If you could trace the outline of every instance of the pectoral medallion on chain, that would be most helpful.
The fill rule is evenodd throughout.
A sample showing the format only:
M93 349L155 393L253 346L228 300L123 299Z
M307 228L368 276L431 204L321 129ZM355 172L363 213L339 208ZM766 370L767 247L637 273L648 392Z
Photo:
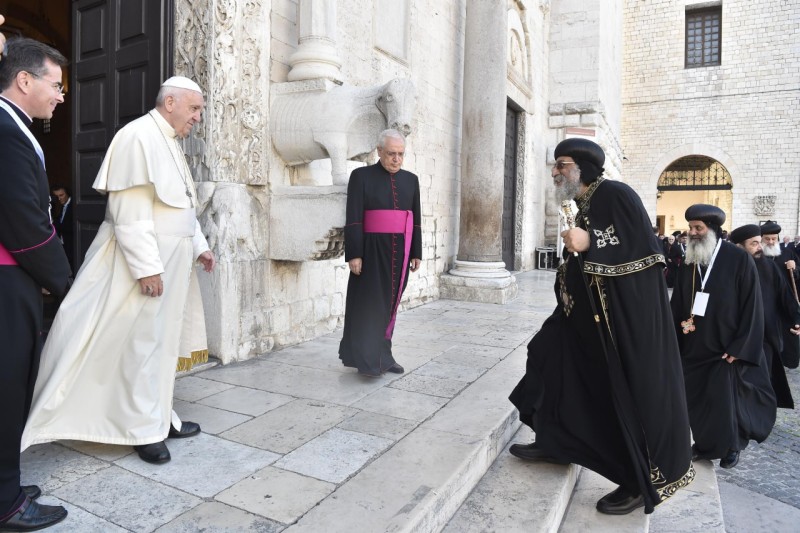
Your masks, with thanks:
M683 330L683 334L687 334L691 332L695 331L696 328L693 321L693 316L690 317L690 318L686 320L681 322L680 324Z

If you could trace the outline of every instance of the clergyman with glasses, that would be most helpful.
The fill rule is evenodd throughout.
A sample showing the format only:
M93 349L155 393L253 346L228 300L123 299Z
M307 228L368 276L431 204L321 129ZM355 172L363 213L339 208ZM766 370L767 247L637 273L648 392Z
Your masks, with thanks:
M521 459L562 464L579 463L620 486L597 502L597 510L606 514L626 514L644 506L645 514L693 480L688 416L676 333L672 325L667 289L663 271L665 260L660 242L653 233L649 217L638 195L627 184L602 177L605 154L599 145L585 138L570 138L559 143L554 150L556 161L552 171L557 202L576 200L575 227L561 232L565 245L564 260L558 269L555 288L557 307L528 345L526 373L509 398L519 411L520 420L536 432L535 443L512 445L510 452Z
M43 351L42 362L31 411L22 439L22 449L35 443L67 439L133 446L142 460L159 465L172 459L164 439L194 436L200 432L199 424L179 420L172 407L176 363L182 349L184 321L196 316L187 306L197 260L210 273L216 262L196 217L197 198L192 176L177 138L185 138L200 120L205 102L199 86L188 78L174 76L162 83L154 109L122 128L112 140L93 186L108 197L106 216L67 297L62 302Z
M4 55L0 63L0 211L0 337L3 343L0 377L0 404L3 412L0 424L0 530L26 530L47 527L64 519L68 513L63 507L43 505L35 501L42 492L37 486L20 486L20 442L29 408L41 352L42 308L42 288L60 296L66 292L71 269L50 218L50 195L44 155L41 147L29 128L33 119L51 119L56 106L64 101L59 89L65 57L55 49L28 38L11 38L5 45Z

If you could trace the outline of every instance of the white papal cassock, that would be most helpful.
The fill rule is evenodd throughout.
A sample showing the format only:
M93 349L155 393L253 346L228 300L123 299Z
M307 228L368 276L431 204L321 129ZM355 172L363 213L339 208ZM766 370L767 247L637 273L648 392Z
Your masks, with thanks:
M64 439L130 445L142 445L164 440L169 431L176 364L180 349L182 331L191 329L184 326L184 317L197 317L186 308L195 261L208 248L186 190L196 199L194 187L174 130L155 109L121 129L112 141L93 187L108 195L107 213L72 287L60 307L44 348L31 411L22 439L22 450L33 444ZM161 273L164 289L162 297L142 296L138 279Z

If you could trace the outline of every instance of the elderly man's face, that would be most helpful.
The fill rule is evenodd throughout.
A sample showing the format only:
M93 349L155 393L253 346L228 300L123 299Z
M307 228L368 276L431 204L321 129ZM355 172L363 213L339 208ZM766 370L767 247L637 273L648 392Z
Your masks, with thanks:
M761 244L769 246L773 246L777 244L778 242L778 235L776 234L766 234L768 235L763 235L761 238Z
M690 240L695 241L700 241L705 237L709 230L708 226L704 222L697 220L689 221L689 226L688 235Z
M201 121L205 103L204 98L199 92L188 90L181 90L175 95L170 95L165 98L165 108L168 114L167 121L174 129L178 138L184 138L188 137L194 125Z
M573 199L578 196L580 189L580 169L571 157L567 156L560 156L556 161L552 168L551 173L556 188L555 193L555 197L559 202Z
M381 164L390 174L394 174L400 170L404 159L405 144L402 140L392 137L384 137L384 147L378 147L377 149Z
M762 251L762 246L761 244L762 240L762 236L756 236L746 240L739 245L746 250L749 254L755 258L761 258L763 254Z
M675 237L671 235L670 236L666 236L668 237L666 238L669 244L673 244L675 241Z

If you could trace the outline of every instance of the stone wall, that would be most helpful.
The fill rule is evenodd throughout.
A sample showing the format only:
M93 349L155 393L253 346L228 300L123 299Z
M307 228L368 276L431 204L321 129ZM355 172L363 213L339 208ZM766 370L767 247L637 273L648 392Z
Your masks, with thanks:
M752 2L745 0L726 0L722 3L721 46L721 66L684 69L685 7L714 4L687 0L665 0L645 2L626 0L624 31L625 41L623 87L623 148L627 160L624 170L625 179L640 193L654 221L656 213L656 190L658 178L665 167L679 157L696 153L713 157L725 165L733 179L732 227L769 218L779 220L786 234L797 235L800 215L800 152L797 148L800 137L800 49L797 45L800 15L800 5L796 2ZM757 196L774 196L776 200L773 214L755 215Z

